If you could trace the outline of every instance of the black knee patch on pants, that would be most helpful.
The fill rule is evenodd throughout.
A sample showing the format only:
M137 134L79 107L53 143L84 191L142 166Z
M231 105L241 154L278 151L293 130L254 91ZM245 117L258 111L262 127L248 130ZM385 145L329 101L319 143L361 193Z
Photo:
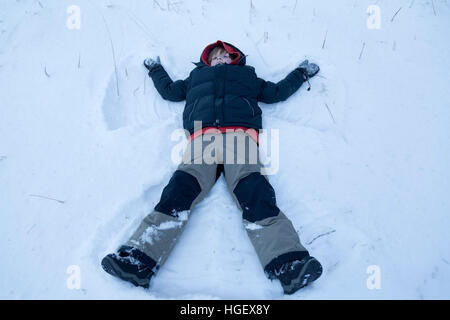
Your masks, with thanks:
M243 218L250 222L254 222L262 220L269 217L277 216L280 211L276 204L276 199L274 190L266 178L258 172L255 172L240 180L233 191L243 211Z
M201 192L201 188L196 178L190 174L180 170L175 171L166 187L164 189L161 196L160 202L156 205L155 210L172 216L178 216L177 212L188 210L194 200Z

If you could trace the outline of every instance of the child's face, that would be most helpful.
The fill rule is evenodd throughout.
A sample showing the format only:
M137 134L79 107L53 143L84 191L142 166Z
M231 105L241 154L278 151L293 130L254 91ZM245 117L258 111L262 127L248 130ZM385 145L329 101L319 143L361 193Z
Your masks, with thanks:
M231 63L231 59L228 53L218 53L213 56L211 60L211 66L213 66L224 63L226 64L230 64Z

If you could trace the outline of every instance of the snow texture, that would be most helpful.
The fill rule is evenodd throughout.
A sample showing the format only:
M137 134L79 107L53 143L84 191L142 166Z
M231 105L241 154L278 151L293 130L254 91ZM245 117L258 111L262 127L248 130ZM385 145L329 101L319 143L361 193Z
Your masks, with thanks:
M446 0L247 1L99 0L5 0L0 2L0 245L1 255L0 299L450 299L450 107L449 73L450 69L450 3ZM221 177L208 195L190 214L184 231L172 253L147 290L113 278L101 269L100 260L123 244L155 205L177 164L171 160L174 148L182 141L171 139L173 132L181 128L184 103L167 102L159 96L142 63L145 58L158 56L173 80L186 78L206 45L220 39L232 43L247 54L247 64L254 66L259 77L277 82L305 59L320 66L320 73L310 80L311 90L305 85L285 102L262 106L264 128L279 130L279 170L268 177L275 190L278 205L293 224L307 250L323 264L324 273L316 282L291 296L283 295L280 283L267 279L246 233L241 214ZM375 20L367 10L372 4L380 7L379 29L367 27ZM79 267L80 288L67 285L75 275L71 266ZM71 29L77 17L75 5L79 10L80 28Z

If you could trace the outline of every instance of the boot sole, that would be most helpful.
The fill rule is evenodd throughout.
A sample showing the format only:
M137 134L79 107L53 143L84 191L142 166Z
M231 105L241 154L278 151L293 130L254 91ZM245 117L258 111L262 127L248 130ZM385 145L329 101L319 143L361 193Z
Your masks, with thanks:
M292 280L290 285L283 287L285 294L292 294L298 290L306 286L320 277L322 273L322 267L320 263L314 258L313 258L306 262L299 274L298 277Z
M130 282L136 286L140 286L145 288L149 288L149 279L142 279L136 276L135 274L129 273L124 272L116 262L115 260L108 256L107 256L102 260L101 264L104 270L111 275L118 278L122 279L122 280Z

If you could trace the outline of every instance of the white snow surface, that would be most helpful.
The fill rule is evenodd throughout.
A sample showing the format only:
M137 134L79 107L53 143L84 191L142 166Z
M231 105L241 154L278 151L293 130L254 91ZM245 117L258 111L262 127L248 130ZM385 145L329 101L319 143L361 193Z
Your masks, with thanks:
M109 0L1 0L0 5L0 299L450 299L450 89L450 1L444 0L237 1ZM175 103L161 99L141 62L147 57L159 57L173 80L186 78L206 45L218 40L230 42L247 54L247 64L254 66L259 77L277 82L306 58L318 64L322 71L312 79L310 92L306 85L284 102L268 105L262 103L264 128L279 130L279 170L268 177L276 192L278 205L292 222L307 250L323 264L324 274L311 285L290 296L283 295L281 285L266 278L242 222L242 216L221 177L208 195L189 215L186 228L165 265L152 280L149 291L119 280L102 271L100 259L124 243L157 202L177 164L170 159L173 148L181 141L171 141L171 134L182 127L183 102ZM367 28L369 5L380 7L380 29ZM71 4L80 8L80 29L67 28ZM79 267L80 288L68 286L73 276L70 266ZM368 284L375 275L367 270L377 265L380 287L373 289Z

